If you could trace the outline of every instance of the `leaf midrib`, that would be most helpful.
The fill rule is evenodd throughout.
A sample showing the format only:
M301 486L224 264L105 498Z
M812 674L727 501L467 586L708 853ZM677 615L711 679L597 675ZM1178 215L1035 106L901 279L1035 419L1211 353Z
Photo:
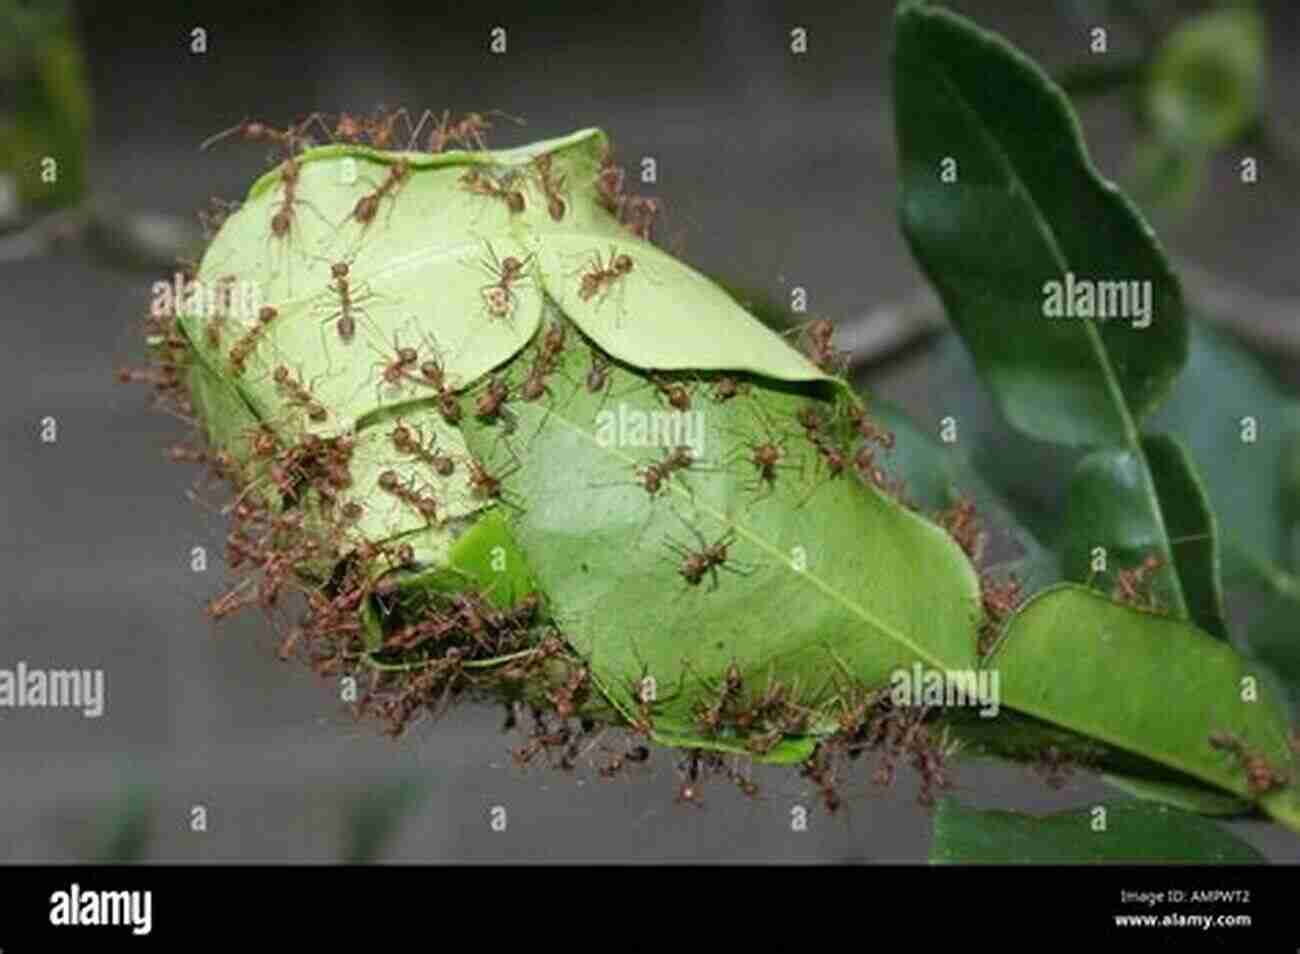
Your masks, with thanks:
M845 596L816 574L808 570L799 571L789 571L809 580L827 597L886 637L903 646L932 666L943 667L944 661L883 621L865 607ZM789 561L783 553L741 522L698 500L677 480L671 479L666 483L672 492L681 496L725 526L730 526L782 566L789 569ZM640 464L639 460L620 452L615 448L602 445L591 433L564 413L552 407L548 417L560 422L595 448L607 452L610 457L632 466ZM864 492L875 492L864 486Z
M1071 265L1061 248L1052 227L1042 214L1034 194L999 141L986 131L980 113L962 94L960 88L947 72L944 63L935 61L933 73L965 115L972 119L971 126L1004 171L1012 185L1024 194L1037 227L1062 275L1071 270ZM1083 330L1104 380L1108 394L1118 413L1127 448L1141 463L1144 473L1144 494L1163 543L1164 557L1172 562L1172 551L1162 509L1156 496L1150 465L1143 450L1137 429L1097 329L1087 320L1083 320ZM1167 575L1172 583L1179 613L1186 620L1189 615L1181 579L1174 569ZM1097 173L1090 167L1085 154L1083 165L1086 174L1096 177ZM1074 145L1081 148L1076 128Z

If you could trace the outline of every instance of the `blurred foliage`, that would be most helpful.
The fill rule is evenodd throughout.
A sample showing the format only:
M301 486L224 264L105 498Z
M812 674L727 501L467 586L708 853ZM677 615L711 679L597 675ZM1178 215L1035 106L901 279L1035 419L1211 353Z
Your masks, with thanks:
M1234 144L1259 124L1265 61L1266 28L1262 17L1252 9L1241 7L1213 10L1188 20L1159 44L1147 75L1142 105L1150 136L1140 147L1137 160L1138 180L1147 203L1185 209L1204 188L1207 164L1216 151Z
M62 0L25 3L20 0L0 0L0 85L5 90L0 100L0 225L29 217L30 212L62 207L79 201L86 191L87 155L91 108L83 55L73 26L70 3ZM56 175L42 177L42 163L49 157L57 163Z
M1078 23L1125 22L1136 30L1143 48L1139 56L1122 59L1116 56L1076 64L1063 71L1058 80L1071 95L1079 97L1118 92L1128 93L1142 136L1135 148L1129 190L1148 210L1158 208L1175 213L1186 211L1205 190L1209 161L1223 149L1249 144L1262 152L1277 151L1287 140L1265 114L1263 91L1267 68L1268 26L1253 2L1225 2L1171 24L1158 14L1155 4L1112 0L1070 0L1066 8Z
M1117 801L1040 816L997 810L977 810L945 798L937 810L930 860L936 864L969 863L1032 864L1089 864L1201 862L1219 864L1260 864L1267 860L1258 850L1218 824L1195 815L1137 801Z
M409 814L427 797L428 787L417 779L399 779L369 788L347 807L342 846L342 862L356 864L373 863L382 859L389 850L394 837Z
M153 796L146 788L138 784L128 786L112 808L112 812L100 836L98 846L91 854L89 861L93 863L138 863L145 859L153 833L155 808Z

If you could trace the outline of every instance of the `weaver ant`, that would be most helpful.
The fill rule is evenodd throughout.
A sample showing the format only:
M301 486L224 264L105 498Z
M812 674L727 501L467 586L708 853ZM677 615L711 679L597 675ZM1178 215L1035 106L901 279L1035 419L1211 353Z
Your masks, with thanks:
M511 214L519 214L525 210L525 199L523 193L498 179L475 169L470 169L461 176L459 181L464 189L474 194L503 201Z
M482 133L493 126L485 117L494 115L501 116L522 125L524 121L498 110L492 110L485 114L472 112L453 122L450 110L445 110L440 120L436 120L427 143L426 151L434 154L444 152L448 144L455 142L467 147L474 145L480 150L487 147ZM432 111L426 110L412 135L412 143L416 140L425 122L434 117Z
M331 264L331 280L328 284L328 289L337 297L338 308L321 321L322 328L331 322L336 322L335 327L341 342L350 343L356 335L357 318L364 315L368 318L368 313L360 304L377 296L365 283L354 285L350 276L350 265L346 262L336 262ZM321 344L325 345L324 336Z
M200 151L205 150L217 142L233 135L250 142L270 142L281 147L287 156L292 156L303 148L308 148L315 145L314 141L303 135L303 131L313 123L318 124L329 136L329 130L323 125L322 114L313 113L301 122L284 130L277 129L259 121L246 119L239 123L210 137L200 144Z
M522 260L511 255L499 260L490 242L485 242L489 256L479 260L478 264L494 281L481 287L480 291L486 310L491 318L509 319L513 312L516 302L515 294L511 287L518 283L533 255L531 254Z
M399 420L389 436L395 449L400 453L414 456L431 467L439 476L446 477L454 473L456 463L450 456L428 445L422 430L418 425L410 426L403 423Z
M731 455L748 451L747 459L757 473L756 482L747 488L754 491L763 490L763 497L774 491L778 470L793 468L793 464L783 464L789 455L785 437L777 432L772 423L760 410L756 405L751 405L751 411L763 430L765 439L760 440L751 439L742 434L735 435L742 437L743 443Z
M278 317L278 311L273 306L265 305L259 310L257 321L233 346L228 356L231 372L237 376L242 376L246 369L246 361L256 348L269 327Z
M568 207L562 195L565 190L565 176L556 176L552 170L553 155L545 154L533 159L533 165L538 182L543 193L546 197L549 215L556 222L562 221Z
M283 162L281 172L281 182L283 197L270 220L270 235L267 240L277 239L283 242L291 239L296 216L294 210L295 204L304 204L313 210L322 222L328 222L323 214L311 203L304 199L298 198L297 193L301 171L301 160L291 155ZM286 249L286 257L290 253Z
M286 399L290 405L303 409L311 421L322 422L328 417L328 410L314 396L309 387L303 384L300 378L296 379L286 365L279 365L273 370L272 377L277 389Z
M716 590L719 585L718 569L744 576L749 574L750 570L739 568L729 563L729 551L736 538L735 528L730 529L712 543L708 543L698 530L686 524L699 543L699 549L694 550L670 538L665 545L681 559L677 571L690 586L698 586L708 574L711 579L710 591Z
M748 392L750 388L749 382L741 380L733 376L719 376L713 383L711 393L714 400L721 403Z
M587 266L588 270L582 273L579 283L578 296L581 301L587 302L600 293L603 300L615 282L628 274L634 269L634 263L631 257L625 253L618 253L615 247L611 247L607 261L603 263L599 253L595 253Z
M349 216L366 228L372 223L381 202L386 197L395 200L395 194L406 182L410 174L410 164L403 159L393 163L384 181L371 192L359 198Z
M660 492L664 484L675 471L689 468L694 459L691 449L685 446L679 446L670 450L665 450L663 458L642 468L637 466L635 470L640 483L646 490L649 495L653 496Z
M1136 567L1119 570L1110 596L1113 601L1126 603L1140 608L1157 609L1156 599L1151 587L1151 576L1165 565L1164 561L1159 555L1149 554Z
M520 469L522 465L516 460L512 467L499 474L493 475L480 460L470 457L468 461L469 472L467 478L468 485L474 497L484 500L500 500L507 503L502 496L503 482Z
M378 477L377 484L381 489L407 504L416 510L430 522L435 522L437 515L437 509L438 505L436 499L430 495L423 495L411 487L402 483L396 471L390 469L382 472Z

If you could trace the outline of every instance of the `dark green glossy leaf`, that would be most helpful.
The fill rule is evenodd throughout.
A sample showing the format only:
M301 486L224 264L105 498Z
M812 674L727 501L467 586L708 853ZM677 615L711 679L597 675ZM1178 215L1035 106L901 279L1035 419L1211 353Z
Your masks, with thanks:
M1111 801L1080 809L1039 816L1016 812L977 810L945 798L937 809L930 858L933 863L993 863L1068 864L1140 862L1263 863L1267 859L1258 851L1217 824L1195 815L1136 801Z
M1300 798L1293 783L1258 794L1250 789L1241 759L1209 743L1212 736L1228 732L1251 754L1262 758L1290 782L1297 780L1296 759L1288 740L1287 706L1251 663L1226 644L1177 619L1115 603L1085 588L1065 583L1037 595L1012 618L990 664L1001 670L1002 704L1164 766L1239 797L1255 800L1264 811L1294 830L1300 830Z
M1086 153L1079 127L1064 94L1029 60L998 37L941 8L904 3L896 18L895 101L902 181L900 221L916 259L941 296L948 313L1011 423L1039 439L1068 444L1134 444L1136 421L1154 409L1168 391L1187 354L1181 290L1153 234L1132 205L1097 173ZM1095 308L1112 292L1111 311L1120 311L1117 282L1138 282L1131 290L1150 292L1149 315L1132 299L1126 318L1048 317L1053 282L1068 302L1083 305L1074 292L1093 292ZM944 182L945 167L956 177Z
M1215 523L1202 487L1179 443L1168 437L1160 435L1143 438L1143 457L1122 449L1096 451L1081 461L1070 484L1067 531L1064 543L1064 562L1067 577L1111 592L1124 572L1133 572L1149 555L1160 559L1162 566L1146 576L1154 603L1189 619L1211 634L1226 639ZM1148 502L1155 497L1162 503L1154 512ZM1146 597L1146 582L1137 588Z
M1287 490L1291 446L1300 438L1300 402L1284 394L1257 358L1226 334L1202 322L1193 322L1188 369L1164 407L1151 419L1152 426L1176 435L1185 444L1203 476L1212 505L1222 528L1226 582L1257 576L1254 565L1265 564L1274 570L1285 570L1290 564L1290 535L1300 516ZM1299 584L1293 592L1300 598Z
M1157 780L1106 773L1102 777L1108 783L1128 794L1141 799L1166 805L1197 814L1224 817L1230 817L1250 814L1254 807L1243 799L1180 781Z

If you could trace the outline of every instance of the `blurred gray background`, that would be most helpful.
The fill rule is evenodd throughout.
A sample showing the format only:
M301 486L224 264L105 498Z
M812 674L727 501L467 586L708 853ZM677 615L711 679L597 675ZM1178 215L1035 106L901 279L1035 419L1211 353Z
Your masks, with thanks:
M816 800L789 772L759 773L764 797L751 802L720 783L704 790L705 809L675 806L672 758L657 752L645 771L612 781L513 766L499 710L464 707L395 741L349 717L332 685L275 657L275 638L255 614L213 627L200 610L222 587L220 523L184 498L193 472L164 462L163 448L184 434L181 424L149 410L144 389L114 384L113 367L140 358L135 329L158 273L113 268L73 246L37 260L0 264L4 441L0 494L5 541L0 567L5 629L0 663L106 669L107 710L99 720L62 710L0 710L0 859L17 862L92 858L115 841L154 861L330 861L354 854L368 806L405 806L394 834L369 854L398 861L924 861L930 826L907 771L893 790L877 791L863 778L846 789L846 808L832 818L816 810L808 833L791 832L790 808ZM695 267L786 300L794 284L809 289L811 311L846 324L876 305L905 297L922 283L895 224L896 172L889 85L890 3L768 5L729 0L692 6L570 4L565 12L463 11L386 12L376 3L289 5L84 3L78 11L94 100L91 187L118 203L188 218L212 196L236 199L266 166L266 148L232 143L200 154L202 139L251 115L280 125L314 110L368 113L378 106L512 112L528 125L500 125L490 142L504 147L597 124L611 135L625 164L654 156L667 211L663 227ZM1174 252L1270 296L1300 296L1300 188L1276 177L1250 192L1212 190L1180 221L1156 224ZM1050 69L1086 58L1088 4L974 1L952 4L1010 39ZM961 764L958 797L972 805L1042 811L1118 794L1085 777L1055 792L1020 767ZM1269 94L1273 109L1296 116L1300 38L1292 3L1265 4L1272 30ZM915 347L872 369L870 384L926 421L936 420L925 347ZM1122 176L1131 157L1132 121L1120 103L1102 102L1081 110L1094 156L1107 175ZM1300 839L1257 823L1233 825L1273 859L1300 861ZM795 59L785 49L792 26L808 29L809 54ZM207 546L213 565L205 575L189 570L190 548ZM57 444L38 442L39 419L50 414L60 423ZM487 54L488 30L507 28L509 53ZM188 830L192 805L207 807L208 832ZM191 28L207 29L208 53L189 53ZM488 827L493 806L508 810L506 832ZM1133 39L1118 27L1111 40L1119 56ZM1235 160L1225 155L1213 174L1231 175Z

